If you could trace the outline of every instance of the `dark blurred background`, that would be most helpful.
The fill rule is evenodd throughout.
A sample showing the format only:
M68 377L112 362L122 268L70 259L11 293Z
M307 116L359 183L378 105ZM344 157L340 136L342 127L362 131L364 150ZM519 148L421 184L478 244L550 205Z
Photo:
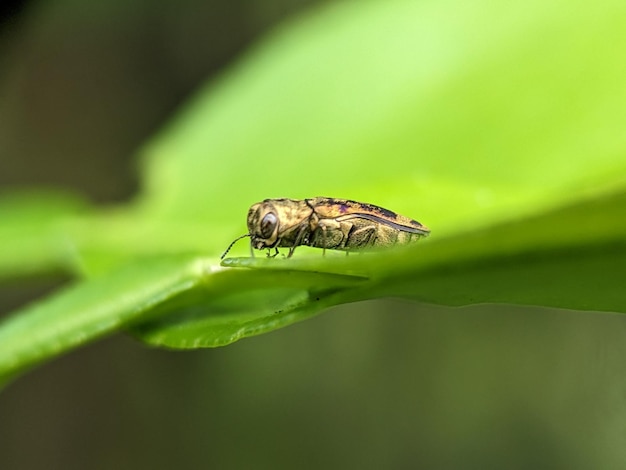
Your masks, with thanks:
M139 146L167 120L201 83L214 77L265 32L286 18L317 2L313 0L238 0L234 1L166 0L141 0L92 3L63 0L53 3L32 1L3 3L0 26L0 185L61 185L75 189L102 203L126 200L136 190L137 180L131 157Z
M0 394L0 469L276 468L625 468L626 324L622 316L503 306L479 306L457 309L418 305L393 299L338 307L312 320L220 349L183 352L150 349L121 334L66 355L23 376ZM262 34L319 3L312 0L237 0L233 1L157 0L90 2L63 0L52 2L3 2L0 14L0 191L35 185L67 187L100 204L124 202L139 189L132 157L141 144L162 126L201 83L219 76L221 70L245 52ZM68 281L56 279L0 287L0 313L5 313Z
M38 186L67 188L98 204L118 203L130 199L138 190L139 181L133 157L144 142L165 124L203 82L219 76L220 71L252 45L257 38L287 18L318 2L311 0L236 1L164 0L113 1L98 3L63 0L57 2L11 1L2 3L0 22L0 196L7 191ZM37 279L26 285L22 281L0 287L0 315L56 287L61 280Z

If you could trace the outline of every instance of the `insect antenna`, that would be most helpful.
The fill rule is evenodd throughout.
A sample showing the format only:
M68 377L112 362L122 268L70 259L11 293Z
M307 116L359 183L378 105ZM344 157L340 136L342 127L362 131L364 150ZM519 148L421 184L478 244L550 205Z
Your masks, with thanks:
M249 233L238 237L232 242L221 256L220 258L222 261L227 254L235 243L241 239L246 237L250 237L251 236Z

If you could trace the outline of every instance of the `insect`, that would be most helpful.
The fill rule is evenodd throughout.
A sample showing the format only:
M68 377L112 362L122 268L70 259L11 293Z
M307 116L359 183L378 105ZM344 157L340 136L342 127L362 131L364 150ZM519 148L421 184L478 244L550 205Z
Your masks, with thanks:
M221 257L223 259L235 243L242 238L250 237L251 245L251 255L255 256L252 249L268 249L268 258L272 248L276 249L273 256L278 255L278 247L288 247L289 251L287 257L291 257L298 246L308 246L326 249L350 251L371 247L385 247L397 244L407 244L429 234L430 230L421 223L375 205L343 199L317 197L303 200L287 199L266 199L251 206L247 216L248 233L236 238L229 246Z

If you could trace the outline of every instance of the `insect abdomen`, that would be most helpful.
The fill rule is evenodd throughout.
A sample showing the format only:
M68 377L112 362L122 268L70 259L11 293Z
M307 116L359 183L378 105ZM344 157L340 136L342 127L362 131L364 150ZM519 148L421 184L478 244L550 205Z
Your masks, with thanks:
M335 219L320 219L317 227L306 241L309 246L326 249L345 250L356 250L374 247L387 247L399 244L406 244L419 239L420 235L381 223L375 223L367 219L354 217L346 221L339 221Z

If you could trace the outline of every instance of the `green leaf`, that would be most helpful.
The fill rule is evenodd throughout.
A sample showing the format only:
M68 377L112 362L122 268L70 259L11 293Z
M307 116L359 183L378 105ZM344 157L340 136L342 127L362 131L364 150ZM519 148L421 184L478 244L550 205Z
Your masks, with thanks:
M42 302L26 308L0 323L0 382L5 381L32 365L122 328L132 328L154 344L188 348L224 345L243 337L271 330L305 318L294 313L326 296L362 282L363 277L309 272L303 271L296 276L289 270L276 271L269 274L254 270L239 271L221 268L207 259L184 256L175 256L142 260L86 282L81 282Z
M626 136L620 127L626 116L622 57L616 52L626 41L619 4L605 0L590 7L585 2L568 3L567 12L538 0L500 7L490 2L473 2L471 9L464 2L357 2L331 6L277 34L261 45L216 85L211 85L175 123L148 146L144 152L148 186L144 202L153 215L178 221L203 220L210 226L231 226L234 236L242 232L246 209L251 203L269 197L303 198L324 195L373 202L425 222L437 237L565 206L585 196L580 192L624 188L626 170Z
M0 195L0 281L13 277L25 277L41 273L72 270L72 241L66 237L63 226L66 220L86 211L87 207L85 202L65 191L41 190L21 191Z

